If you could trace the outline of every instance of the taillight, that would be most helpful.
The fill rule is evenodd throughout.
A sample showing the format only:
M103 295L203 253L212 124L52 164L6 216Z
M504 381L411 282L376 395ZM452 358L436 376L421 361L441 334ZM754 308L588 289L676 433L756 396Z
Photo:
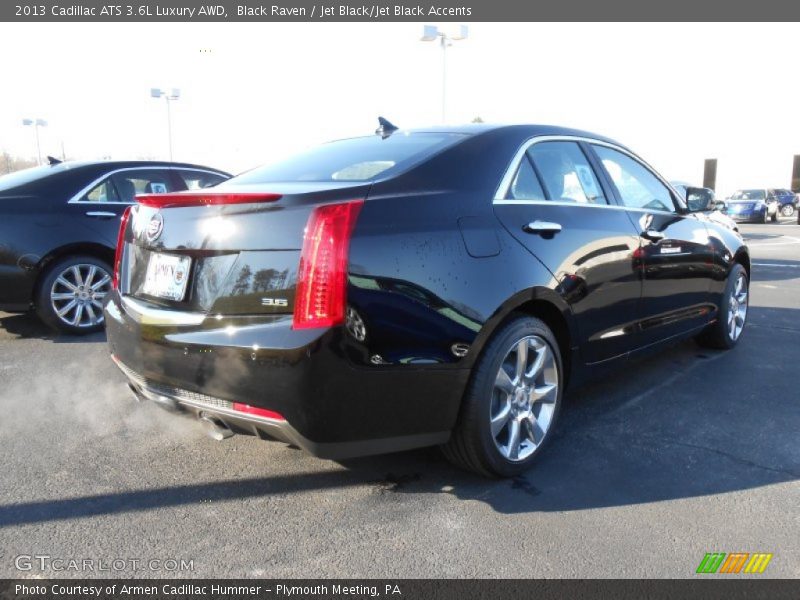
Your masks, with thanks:
M285 418L280 414L276 412L242 403L233 403L233 410L235 411L271 419L285 421Z
M344 323L345 311L349 242L358 215L364 200L355 200L347 202L316 207L310 215L305 231L297 284L293 322L293 329L328 327Z
M125 234L130 216L132 206L128 206L125 210L121 219L118 235L115 256L113 272L113 288L119 290L119 279L125 238Z
M213 192L188 193L182 192L178 193L146 194L136 196L137 202L145 206L159 208L216 205L254 203L273 202L278 200L282 197L280 194L252 192L235 193Z

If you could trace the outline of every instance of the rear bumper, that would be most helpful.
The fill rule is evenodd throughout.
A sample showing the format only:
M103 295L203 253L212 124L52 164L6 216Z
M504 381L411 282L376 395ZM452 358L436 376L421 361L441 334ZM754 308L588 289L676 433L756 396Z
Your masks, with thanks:
M342 329L292 331L290 315L277 315L261 317L219 318L146 309L114 293L106 305L105 318L111 354L139 396L200 416L212 416L237 431L295 444L312 454L332 459L397 451L447 442L470 371L449 366L377 365L370 367L355 366L348 358L349 349ZM232 410L233 401L277 412L286 420L271 419Z

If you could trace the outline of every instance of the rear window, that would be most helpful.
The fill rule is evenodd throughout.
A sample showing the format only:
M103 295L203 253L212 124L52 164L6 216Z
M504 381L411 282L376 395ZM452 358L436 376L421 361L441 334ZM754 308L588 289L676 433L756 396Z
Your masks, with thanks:
M235 177L230 182L244 184L278 182L293 182L370 181L380 176L388 176L397 173L451 145L464 138L464 134L448 133L409 133L397 132L384 139L377 135L329 142L278 163L261 167Z

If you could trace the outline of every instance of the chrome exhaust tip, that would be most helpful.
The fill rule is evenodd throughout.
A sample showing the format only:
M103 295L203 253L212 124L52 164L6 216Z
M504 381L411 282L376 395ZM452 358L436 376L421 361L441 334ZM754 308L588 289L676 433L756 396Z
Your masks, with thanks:
M206 432L211 438L217 441L222 441L234 435L234 432L223 422L217 418L206 414L201 414L199 418L203 425L205 426Z
M141 402L144 400L143 399L138 390L132 383L127 383L126 386L127 388L131 393L134 398L137 402Z

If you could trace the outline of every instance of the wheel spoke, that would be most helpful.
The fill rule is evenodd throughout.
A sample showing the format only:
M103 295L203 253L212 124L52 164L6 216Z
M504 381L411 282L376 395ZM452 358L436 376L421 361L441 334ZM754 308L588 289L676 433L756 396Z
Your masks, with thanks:
M537 353L533 364L529 372L531 380L535 380L541 371L544 366L547 355L547 351L546 347L542 347L537 349Z
M500 412L491 419L491 428L492 436L496 438L507 424L511 413L511 405L510 401L506 401L503 406Z
M91 303L85 305L85 309L88 316L91 324L93 325L97 324L97 317L93 307Z
M107 284L111 281L111 277L107 274L104 274L102 278L91 287L92 291L96 291L103 288Z
M91 300L92 305L96 307L102 311L103 306L101 302L97 299L96 298Z
M517 459L519 455L521 435L520 437L520 422L513 418L509 423L509 434L508 447L508 457L512 459Z
M69 312L79 303L73 297L73 300L68 303L58 310L57 313L59 317L64 317Z
M84 284L91 289L93 281L97 271L97 267L93 265L90 265L88 273L85 279Z
M82 286L83 284L83 278L81 274L79 266L73 266L70 270L72 273L75 281L78 286Z
M58 277L56 281L57 283L66 287L72 291L77 291L78 287L66 279L65 279L63 275Z
M533 401L547 404L551 404L555 403L557 395L557 384L545 384L545 385L534 388L533 393Z
M510 377L505 370L502 365L501 366L496 377L495 387L507 394L511 394L514 389L514 385Z
M72 325L79 326L81 322L83 316L84 310L84 304L78 304L75 313L74 319L71 323Z
M528 356L529 340L526 338L519 342L516 347L516 354L515 383L521 382L524 377L526 372Z
M75 293L51 293L51 299L57 301L66 300L70 300L75 298Z
M545 433L535 416L529 415L524 422L528 431L531 441L538 446L544 437Z

